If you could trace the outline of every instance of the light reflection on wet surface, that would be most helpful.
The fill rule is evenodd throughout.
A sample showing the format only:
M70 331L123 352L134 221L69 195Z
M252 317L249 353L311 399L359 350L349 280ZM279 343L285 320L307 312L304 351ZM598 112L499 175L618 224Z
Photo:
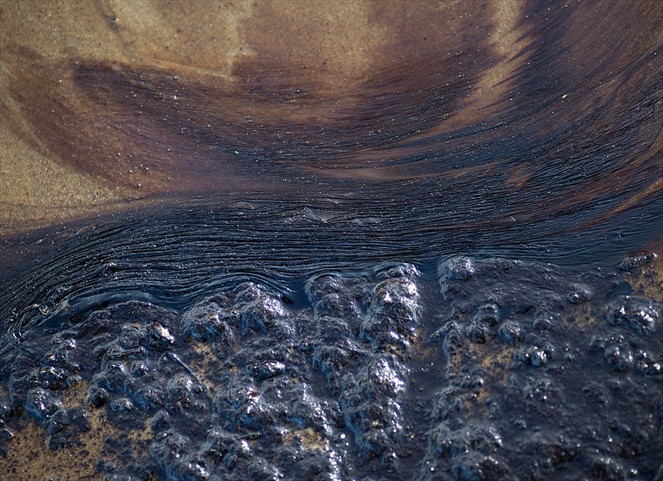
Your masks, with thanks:
M0 441L5 467L19 479L216 479L373 478L531 479L584 476L588 479L655 479L663 470L655 448L660 442L660 262L655 255L663 221L661 114L663 19L653 4L502 2L477 3L317 2L250 2L157 4L106 1L81 4L1 3L0 112L3 122L0 159L2 249L0 307L4 333L0 346ZM67 461L76 451L81 463Z

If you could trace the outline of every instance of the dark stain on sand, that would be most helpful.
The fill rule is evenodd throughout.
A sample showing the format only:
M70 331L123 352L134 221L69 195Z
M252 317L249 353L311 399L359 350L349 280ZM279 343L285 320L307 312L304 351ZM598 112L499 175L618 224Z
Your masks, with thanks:
M663 207L662 97L663 13L656 2L622 3L339 3L349 22L321 13L322 3L302 2L300 14L289 17L273 3L259 3L237 23L235 55L214 54L214 25L196 2L152 9L159 28L152 31L115 2L94 3L95 17L119 54L50 56L18 44L3 45L3 56L12 67L8 92L14 107L1 110L9 128L36 151L109 184L138 189L146 199L141 205L3 239L0 358L8 368L0 372L0 452L27 480L31 468L13 461L37 431L49 446L31 452L34 459L46 459L42 478L57 472L57 453L85 444L80 473L113 479L249 479L382 477L386 479L532 479L569 475L598 479L660 478L662 471L655 446L660 442L660 261L650 252L621 259L660 236ZM134 34L143 27L154 35L139 42Z

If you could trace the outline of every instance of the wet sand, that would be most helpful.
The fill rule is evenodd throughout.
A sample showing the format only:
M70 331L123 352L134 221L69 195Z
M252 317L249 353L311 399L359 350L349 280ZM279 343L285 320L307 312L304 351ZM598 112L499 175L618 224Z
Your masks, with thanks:
M129 208L175 194L184 199L204 193L214 198L238 193L308 191L311 198L377 188L382 182L438 179L449 184L471 185L474 176L501 177L502 196L524 191L523 211L531 210L544 193L547 180L537 183L546 165L563 168L562 160L534 145L569 136L558 148L558 157L568 157L568 175L585 185L551 196L543 211L562 201L579 209L599 203L610 204L599 221L647 202L660 193L661 121L656 116L656 68L662 35L655 4L630 9L612 4L546 10L535 2L489 2L486 6L464 2L269 2L177 3L107 1L3 3L0 7L0 75L2 132L0 138L0 232L24 231L96 213ZM589 165L600 157L612 164L601 171ZM480 150L504 143L502 151L483 156ZM543 41L547 32L561 24L558 37ZM532 137L531 146L512 142L517 136ZM598 18L596 28L589 32L584 18ZM518 209L495 206L518 220ZM582 149L594 150L594 160L585 160ZM567 123L578 131L576 138L564 129ZM620 131L638 129L619 139ZM557 56L564 61L550 70Z
M247 479L279 467L293 452L307 461L297 469L317 469L343 477L362 472L401 479L417 470L422 480L436 469L454 477L552 474L556 469L589 470L589 475L663 472L645 441L629 452L633 439L659 439L661 434L644 421L659 390L657 343L660 336L661 256L630 257L636 267L619 270L617 262L633 252L663 250L663 15L657 2L553 5L535 1L446 2L342 1L208 2L34 1L0 3L0 316L4 327L0 358L13 366L0 374L0 471L13 473L16 479L142 476L144 480L227 472ZM299 408L312 418L293 424L289 403L265 402L266 420L249 432L224 405L228 382L257 384L266 399L288 379L324 393ZM590 379L593 372L615 388L605 415L641 427L608 436L611 426L594 419L595 440L585 437L574 421L576 381L568 365ZM559 425L503 446L486 426L510 433L505 413L526 389L534 393L525 406L548 414L526 419L534 425L549 418L564 419L562 438L546 439ZM457 432L420 407L439 397L438 417L450 393L427 378L432 377L463 393ZM109 368L117 354L130 366L142 362L157 374L129 373L117 382ZM361 363L310 353L322 346L332 352L352 344ZM199 397L205 425L196 426L180 403ZM248 457L235 466L208 445L216 441ZM276 370L267 374L246 361L262 348ZM184 381L146 403L142 395L178 376ZM182 432L192 440L186 467L175 452ZM177 337L174 367L164 363L171 330ZM56 363L64 335L72 347L64 368ZM449 267L448 262L480 266L481 275ZM560 354L569 341L585 364ZM392 388L370 383L394 370ZM360 381L338 387L346 368ZM546 404L545 397L561 394L568 403ZM279 365L296 365L294 378L283 374ZM333 280L316 291L310 287L327 276ZM381 415L385 399L399 408ZM425 383L424 399L411 389ZM491 395L508 408L490 407ZM23 357L15 341L33 354ZM94 331L107 320L108 333Z
M275 65L298 65L307 70L306 76L325 82L328 88L342 90L365 75L373 66L376 56L386 43L386 30L369 10L376 6L365 2L342 2L332 5L327 2L255 2L231 1L218 3L184 2L169 6L158 2L28 2L4 2L0 7L0 87L6 94L16 90L10 85L22 77L31 78L46 63L58 64L92 59L96 62L119 62L140 68L161 68L190 73L207 73L215 77L237 81L236 64L247 59L257 58ZM15 96L5 94L0 105L3 126L0 141L0 234L23 231L96 212L121 201L140 199L156 192L182 191L179 181L164 184L162 177L153 183L141 164L116 163L104 152L83 161L95 167L91 173L68 161L68 152L56 153L46 145L51 134L26 120L25 108ZM67 89L67 72L47 71L43 82ZM500 7L507 25L504 40L514 40L514 33L509 30L517 4L511 1L507 8ZM393 1L379 7L392 22L404 6ZM94 142L99 144L110 143L114 132L100 129ZM37 114L53 118L53 123L66 122L62 113L54 110ZM411 7L415 16L430 9L427 4ZM463 6L455 1L446 7L450 12L459 13ZM184 190L197 190L194 179ZM18 95L34 96L41 87L36 85L37 90ZM500 73L490 77L499 82Z

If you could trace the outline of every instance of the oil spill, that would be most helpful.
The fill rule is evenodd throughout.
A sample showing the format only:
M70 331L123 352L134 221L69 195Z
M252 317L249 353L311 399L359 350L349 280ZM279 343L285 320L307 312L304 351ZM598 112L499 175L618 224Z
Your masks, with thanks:
M34 322L7 326L0 347L4 367L0 377L3 467L21 480L56 475L62 480L82 471L98 479L214 480L219 479L476 479L657 479L663 471L659 453L663 410L660 263L654 254L627 258L619 268L570 269L540 262L454 256L441 260L431 278L410 264L381 265L372 270L317 273L298 287L275 288L254 278L211 289L176 309L135 297L82 303L69 295L68 306L50 314L33 311ZM78 463L55 473L46 467L37 473L12 455L12 447L32 431L38 430L47 444L35 452L78 452Z
M214 20L229 31L226 43L238 47L225 51L213 42L197 42L212 26L175 25L174 13L151 6L163 25L145 26L119 2L100 2L94 14L109 45L94 54L83 46L55 45L45 54L8 37L3 46L7 96L2 118L19 139L48 158L124 190L126 197L158 198L165 194L202 195L213 201L230 193L273 196L278 203L294 192L311 199L363 194L399 203L404 200L423 209L444 205L430 224L444 230L478 226L500 232L508 221L524 227L537 226L543 237L562 231L581 230L611 221L615 216L661 200L661 99L661 19L655 3L636 6L570 4L551 6L537 2L473 4L355 3L352 22L335 25L320 3L297 14L283 14L276 5L258 4L251 13L228 5L229 21ZM289 15L277 25L287 25L288 37L275 32L274 20ZM178 48L160 35L170 31L181 39ZM559 218L553 229L545 222Z
M168 10L148 2L132 5L110 0L84 4L79 10L26 4L2 11L0 22L24 7L38 11L49 46L32 47L29 28L15 28L1 37L0 114L9 132L35 152L91 179L145 198L139 205L3 239L0 283L0 470L17 479L197 480L242 479L663 479L661 459L661 260L651 252L628 256L660 237L663 217L661 84L662 18L657 4L502 2L444 4L372 2L337 4L347 15L331 15L322 2L304 2L298 15L277 3L222 4L226 11L199 12L196 2ZM204 14L209 23L186 22Z

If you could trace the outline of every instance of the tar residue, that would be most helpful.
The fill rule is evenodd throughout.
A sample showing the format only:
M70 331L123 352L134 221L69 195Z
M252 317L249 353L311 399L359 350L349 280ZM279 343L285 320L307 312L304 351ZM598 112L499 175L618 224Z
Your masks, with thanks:
M364 3L344 33L328 27L322 2L296 4L307 14L285 19L271 2L252 2L255 16L237 17L237 34L249 39L231 62L199 39L217 34L213 20L202 22L161 3L147 21L130 4L87 2L57 24L57 8L46 7L34 33L16 28L2 40L0 116L13 136L44 157L145 198L130 211L3 240L0 289L0 467L14 479L200 480L289 479L527 480L532 479L662 479L663 412L660 261L648 253L619 261L659 233L663 219L661 75L663 9L657 3L442 2L435 8L414 2ZM33 49L24 37L42 38L42 30L63 41L49 56ZM83 37L112 49L71 48ZM107 37L96 37L88 25L101 25Z
M621 264L624 270L593 269L579 272L543 263L452 256L439 262L435 282L408 264L385 265L370 271L316 273L300 289L283 291L249 280L205 295L176 310L140 300L99 299L81 312L61 308L56 316L34 315L40 322L15 325L2 339L2 449L6 453L29 419L40 426L51 450L74 450L100 418L103 441L96 452L84 451L81 460L106 479L218 480L223 479L568 479L659 479L663 472L660 455L663 402L660 305L646 297L637 279L641 270L647 275L652 257L633 257ZM85 393L75 404L69 401L72 390Z

